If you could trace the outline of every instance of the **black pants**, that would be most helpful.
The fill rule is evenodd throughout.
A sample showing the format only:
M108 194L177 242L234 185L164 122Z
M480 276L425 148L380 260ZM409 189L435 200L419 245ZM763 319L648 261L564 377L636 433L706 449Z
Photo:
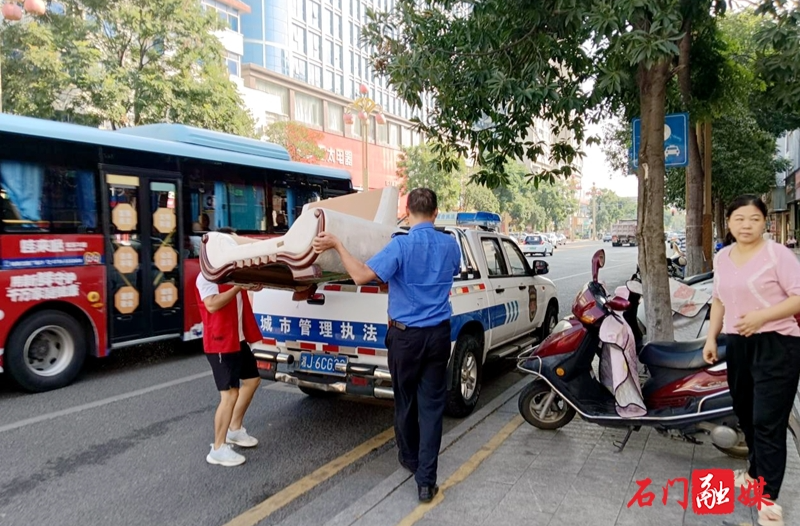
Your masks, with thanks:
M450 324L449 320L433 327L419 328L408 327L404 331L392 326L388 330L385 342L388 350L388 360L393 386L395 406L395 434L401 457L408 466L416 469L415 479L418 485L433 486L436 482L439 449L441 445L444 409L446 402L446 374L450 351Z
M786 467L788 421L797 392L800 375L800 338L782 335L774 332L755 334L747 338L731 334L727 338L727 374L735 412L749 448L749 475L754 478L763 477L765 484L765 493L772 499L778 498Z

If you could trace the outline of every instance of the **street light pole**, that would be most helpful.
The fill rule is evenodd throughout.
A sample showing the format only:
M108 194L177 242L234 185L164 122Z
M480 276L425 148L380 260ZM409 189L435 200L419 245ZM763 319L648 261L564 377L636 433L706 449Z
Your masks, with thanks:
M592 184L592 189L589 193L592 197L592 240L596 240L597 235L596 228L596 218L597 208L596 197L600 193L596 188L595 183Z
M23 15L23 8L26 13L33 15L44 15L46 11L46 6L43 0L25 0L22 7L18 4L14 2L5 3L2 7L2 18L9 21L18 21L22 19ZM2 53L0 50L0 114L3 110L2 103Z
M367 95L368 89L366 85L362 84L359 87L359 97L354 100L348 107L348 111L345 115L344 121L348 124L354 124L354 113L361 122L362 148L362 191L369 191L369 180L368 163L369 159L368 150L368 143L369 119L374 114L376 120L376 124L383 125L385 121L382 110L378 104Z

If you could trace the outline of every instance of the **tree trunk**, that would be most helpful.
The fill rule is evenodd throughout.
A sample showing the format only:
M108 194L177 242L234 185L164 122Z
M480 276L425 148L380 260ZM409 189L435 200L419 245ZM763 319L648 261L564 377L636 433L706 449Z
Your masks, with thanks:
M663 237L665 178L665 164L663 151L666 95L666 84L668 77L669 61L663 60L648 67L640 65L637 75L640 96L641 118L641 136L638 196L638 213L637 236L639 244L638 259L642 277L648 337L651 341L672 341L674 335L666 261L666 249Z
M704 174L698 144L696 129L690 125L687 141L688 145L688 159L689 163L686 169L686 249L687 265L685 275L690 276L702 273L704 269L704 265L702 229L704 197ZM692 100L691 85L690 55L692 39L692 27L691 18L686 18L683 27L684 35L679 44L679 60L678 77L682 101L685 110L689 112Z
M715 218L717 238L720 241L724 241L727 230L727 226L725 220L725 204L720 197L715 200Z

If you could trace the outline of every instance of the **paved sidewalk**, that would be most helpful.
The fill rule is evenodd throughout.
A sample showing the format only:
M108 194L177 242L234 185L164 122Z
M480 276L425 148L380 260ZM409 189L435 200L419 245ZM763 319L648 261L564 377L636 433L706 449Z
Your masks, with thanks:
M730 459L709 444L697 445L666 438L645 428L633 435L622 453L617 453L613 443L623 438L624 432L587 424L578 418L560 431L541 431L527 424L518 414L516 391L509 390L495 409L465 423L469 431L453 430L457 439L449 445L446 437L439 465L439 484L442 490L430 505L418 505L414 478L401 468L349 507L329 520L324 526L461 526L483 524L494 526L620 525L755 525L756 512L737 502L735 513L725 516L694 515L690 502L687 512L676 502L682 498L682 484L672 487L667 505L662 504L662 488L670 478L690 478L693 469L724 468L737 469L745 467L745 462ZM800 525L800 459L790 434L788 466L780 500L788 525ZM626 506L638 489L637 480L653 479L649 489L656 495L651 507ZM523 387L521 382L511 389Z

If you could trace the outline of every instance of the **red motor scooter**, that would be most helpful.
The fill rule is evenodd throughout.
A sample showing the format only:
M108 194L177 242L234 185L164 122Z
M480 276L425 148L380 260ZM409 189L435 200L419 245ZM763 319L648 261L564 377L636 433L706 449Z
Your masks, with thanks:
M747 458L747 449L734 414L728 387L724 336L718 342L719 361L711 366L701 357L705 339L683 342L651 342L640 346L641 331L632 331L628 321L635 320L641 292L641 282L628 281L629 298L610 297L598 278L599 269L605 265L605 251L599 250L592 259L592 279L578 294L572 308L573 315L561 321L540 345L520 356L518 369L537 378L520 393L519 410L526 421L537 428L553 430L565 426L578 414L585 420L603 426L627 429L627 434L617 446L622 451L633 432L644 426L656 429L659 433L699 443L697 435L708 434L714 446L733 458ZM645 366L644 381L640 388L637 367L639 362ZM592 368L595 356L600 356L599 374Z

